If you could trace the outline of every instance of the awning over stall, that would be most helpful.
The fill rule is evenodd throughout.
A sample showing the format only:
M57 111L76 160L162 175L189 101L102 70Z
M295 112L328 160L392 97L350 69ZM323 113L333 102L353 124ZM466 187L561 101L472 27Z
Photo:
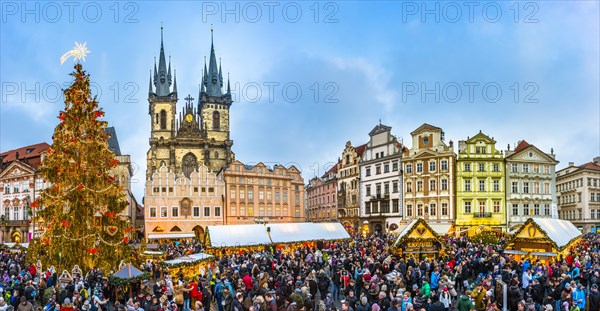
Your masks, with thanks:
M289 223L287 224L275 224L267 225L270 229L272 242L276 244L280 244L311 241L332 241L348 239L351 237L340 223Z
M350 239L350 236L341 223L276 223L274 224L257 224L243 225L207 226L206 242L207 246L213 248L229 248L255 246L275 244L287 244L314 241L336 241Z

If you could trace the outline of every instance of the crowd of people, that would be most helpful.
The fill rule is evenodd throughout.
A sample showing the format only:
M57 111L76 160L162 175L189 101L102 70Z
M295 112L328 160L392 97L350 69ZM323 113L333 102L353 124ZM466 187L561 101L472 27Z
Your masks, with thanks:
M34 264L24 262L24 252L3 251L0 263L0 311L79 311L301 311L422 311L492 311L496 310L555 311L598 311L600 307L600 235L585 234L578 245L574 246L567 255L543 261L527 258L517 261L503 252L502 243L476 243L465 237L447 239L448 250L436 257L401 258L392 254L393 236L375 235L366 237L356 236L350 241L327 244L321 249L305 247L289 252L268 248L259 251L247 252L242 251L216 257L216 261L203 268L198 275L175 275L154 261L146 261L141 267L151 273L151 279L138 284L126 292L108 281L106 273L94 269L84 274L62 275L55 270L38 271ZM202 251L202 245L197 241L159 245L168 259Z

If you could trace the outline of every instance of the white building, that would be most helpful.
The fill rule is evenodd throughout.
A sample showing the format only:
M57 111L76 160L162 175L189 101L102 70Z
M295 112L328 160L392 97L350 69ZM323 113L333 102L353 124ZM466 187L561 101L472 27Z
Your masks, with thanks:
M590 232L598 232L600 229L600 157L596 157L593 161L576 167L573 162L569 162L569 166L556 172L556 186L559 218L570 221L581 230L585 233Z
M400 172L402 153L404 148L391 133L391 127L379 124L369 133L370 139L366 146L359 163L360 171L360 220L362 233L386 231L392 223L397 224L402 221L402 185L402 177Z
M510 145L506 152L505 161L506 183L506 215L508 215L508 223L511 230L523 224L527 219L532 217L539 218L550 218L557 217L556 210L556 185L555 166L559 163L555 158L553 151L546 153L522 139L514 150L510 150Z

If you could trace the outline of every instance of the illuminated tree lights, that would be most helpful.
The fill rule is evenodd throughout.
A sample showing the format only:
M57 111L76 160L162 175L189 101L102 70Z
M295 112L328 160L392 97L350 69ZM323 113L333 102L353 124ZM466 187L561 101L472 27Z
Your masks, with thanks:
M40 173L44 180L53 185L42 191L40 197L30 205L37 211L34 221L40 224L44 231L40 239L33 240L28 251L29 262L41 261L44 266L55 266L59 270L77 265L84 268L98 267L105 271L115 270L121 260L130 261L131 253L126 236L130 226L127 220L117 217L127 206L126 200L110 171L119 164L113 152L109 150L104 129L108 123L99 119L104 115L95 98L91 96L89 75L83 70L81 64L77 62L71 75L74 79L73 84L64 91L65 107L58 115L59 122L52 137L53 141L40 168Z

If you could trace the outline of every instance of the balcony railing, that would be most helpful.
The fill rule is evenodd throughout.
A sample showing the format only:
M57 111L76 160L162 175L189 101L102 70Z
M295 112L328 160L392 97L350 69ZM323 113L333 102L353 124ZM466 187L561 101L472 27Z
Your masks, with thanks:
M473 214L473 217L476 218L490 218L492 217L492 213L491 212L487 212L481 213L482 212L477 212Z

